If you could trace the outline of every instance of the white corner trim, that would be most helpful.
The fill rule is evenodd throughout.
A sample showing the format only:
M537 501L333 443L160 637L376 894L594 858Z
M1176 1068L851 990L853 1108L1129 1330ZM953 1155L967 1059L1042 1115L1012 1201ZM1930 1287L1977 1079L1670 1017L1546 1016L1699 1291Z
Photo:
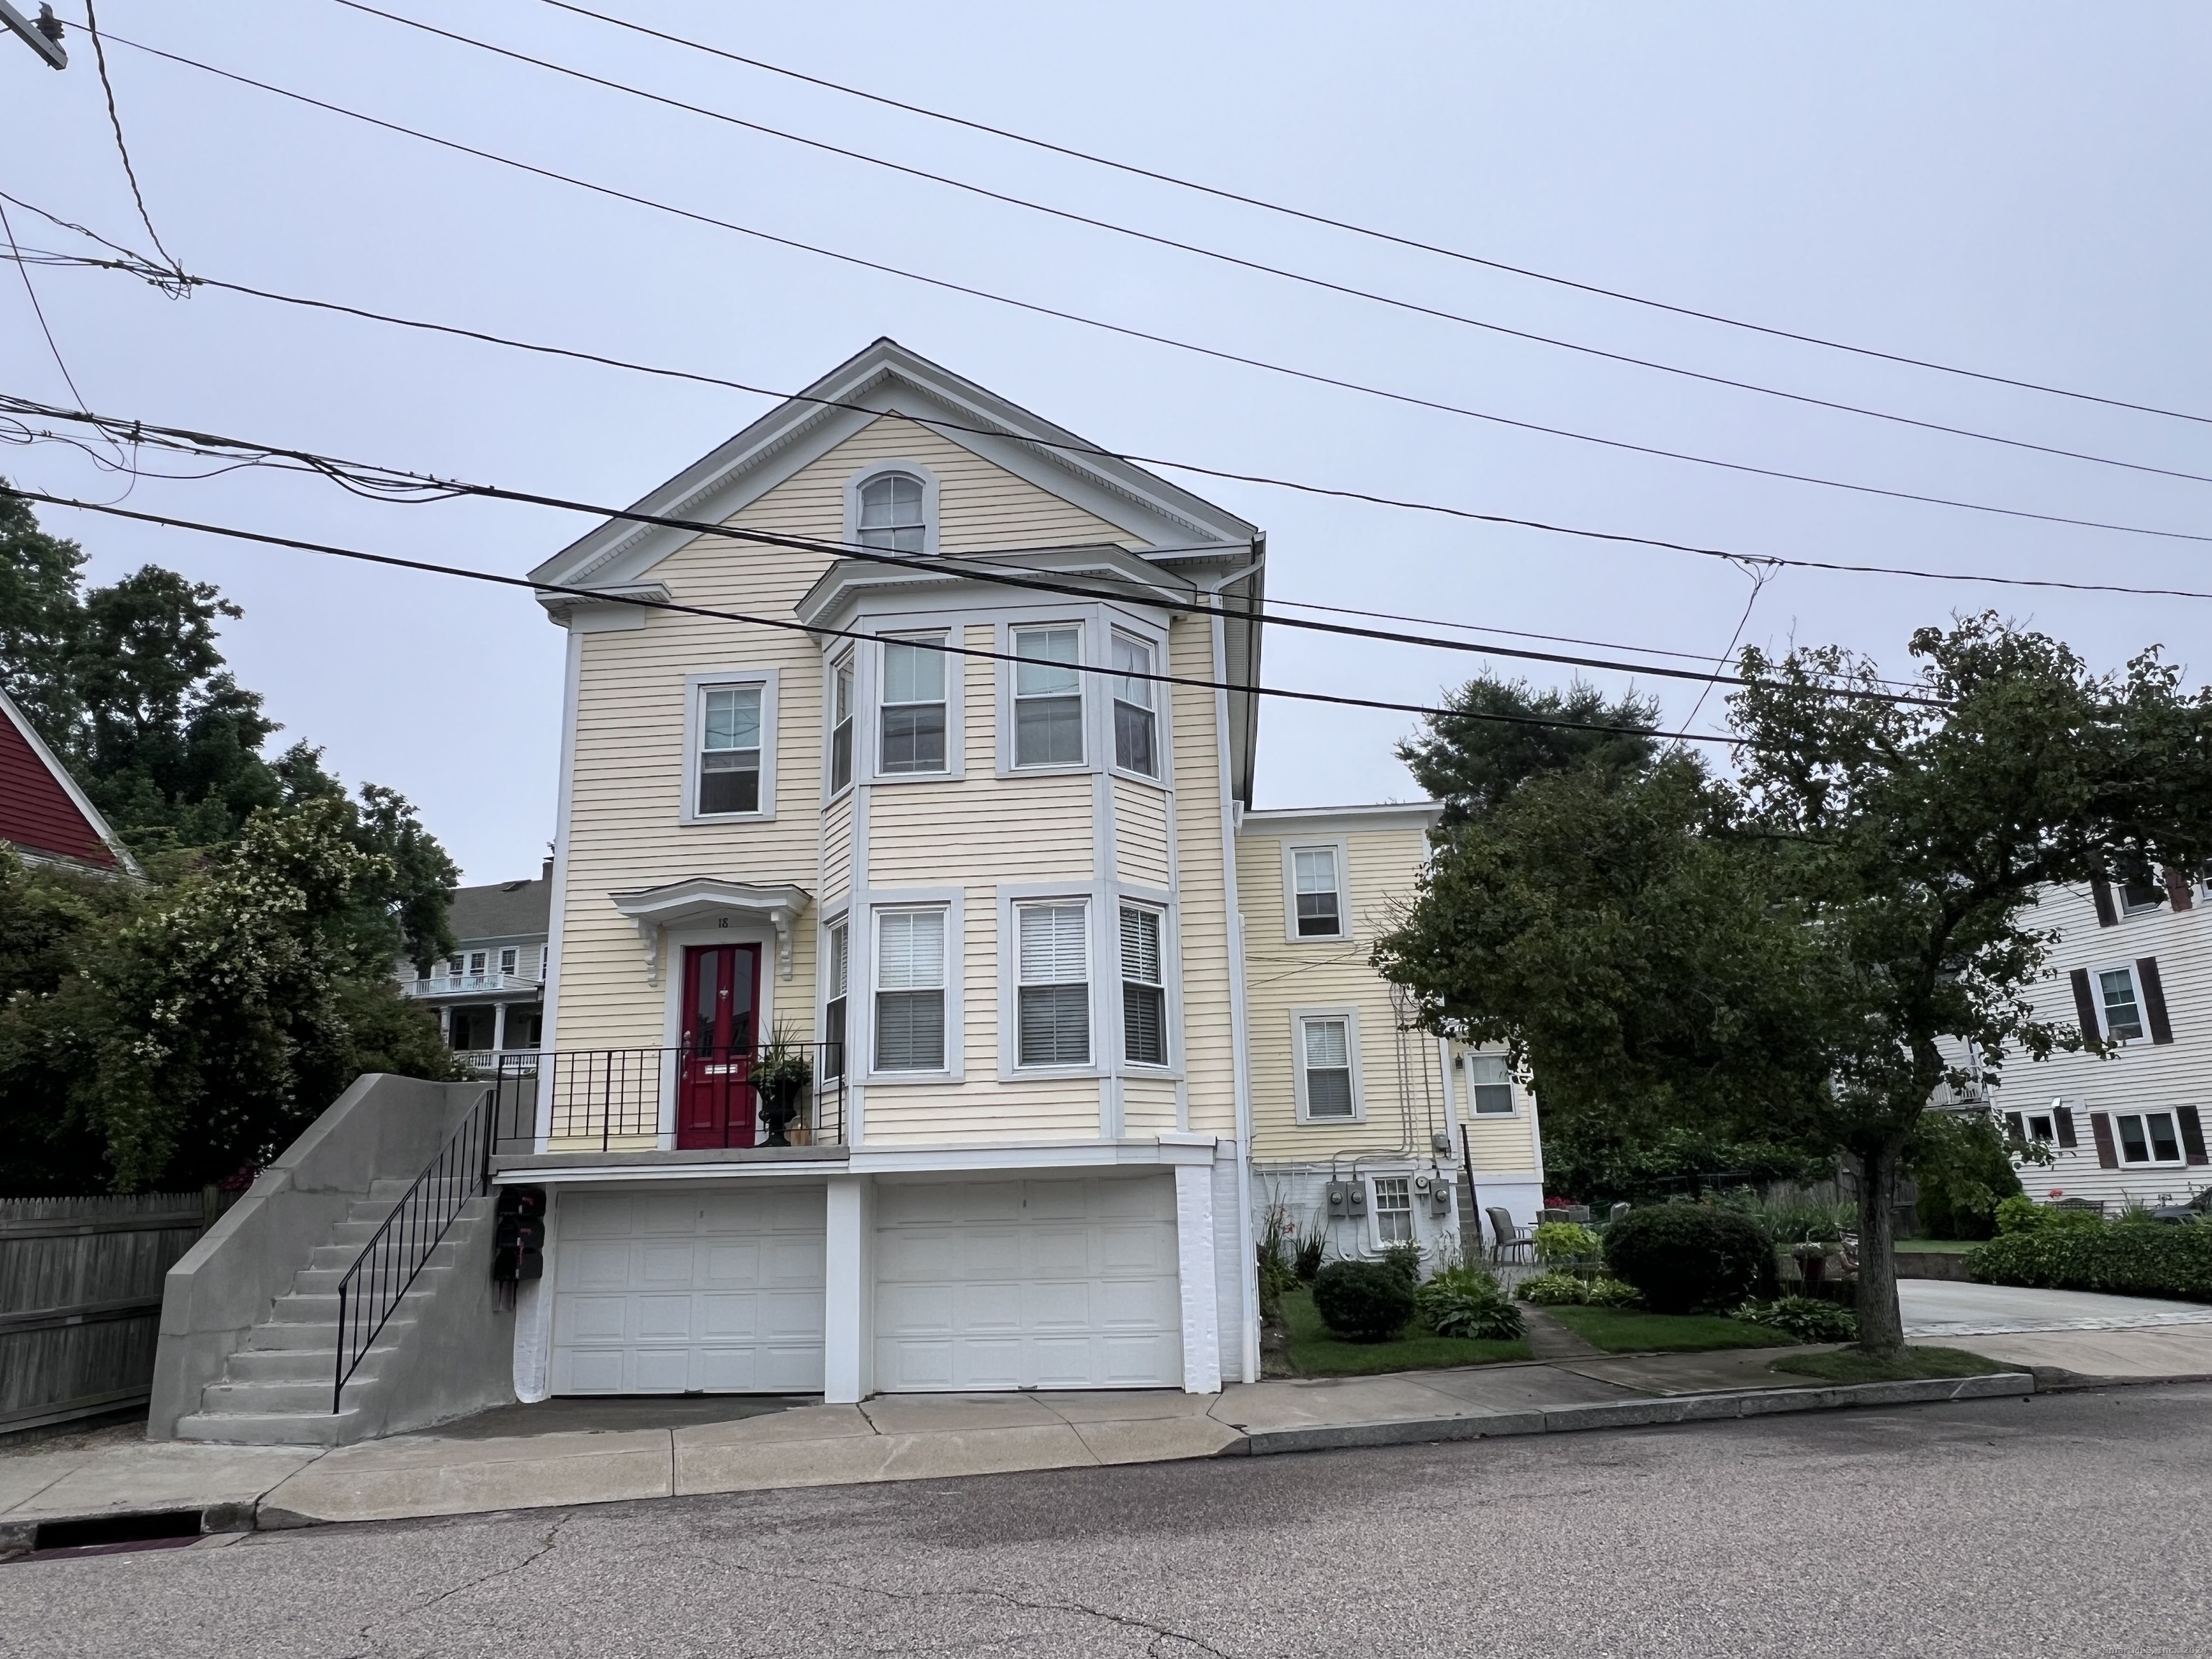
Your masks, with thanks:
M696 877L659 887L613 892L609 896L617 909L636 926L644 953L648 986L660 984L665 929L737 919L772 927L775 936L779 979L790 980L792 974L792 944L795 922L806 908L811 896L796 885L764 886L710 877Z
M1178 1272L1185 1393L1202 1395L1218 1393L1222 1385L1219 1297L1216 1264L1212 1163L1176 1163L1173 1167L1176 1206Z

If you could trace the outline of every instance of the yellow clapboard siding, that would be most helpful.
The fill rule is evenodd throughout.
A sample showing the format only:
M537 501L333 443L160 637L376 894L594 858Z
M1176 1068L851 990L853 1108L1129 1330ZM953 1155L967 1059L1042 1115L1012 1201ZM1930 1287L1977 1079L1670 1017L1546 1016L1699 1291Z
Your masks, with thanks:
M1169 823L1168 798L1164 792L1118 775L1112 779L1115 823L1116 875L1124 881L1160 887L1170 885Z
M1178 1125L1176 1085L1170 1080L1131 1077L1123 1082L1123 1127L1126 1136L1137 1137L1177 1130Z
M1233 1030L1230 987L1230 905L1223 836L1221 763L1215 693L1181 684L1172 687L1172 760L1178 799L1184 807L1177 815L1182 1041L1192 1132L1229 1135L1236 1133ZM1172 673L1188 678L1215 679L1211 622L1200 617L1178 617L1170 623L1169 659Z

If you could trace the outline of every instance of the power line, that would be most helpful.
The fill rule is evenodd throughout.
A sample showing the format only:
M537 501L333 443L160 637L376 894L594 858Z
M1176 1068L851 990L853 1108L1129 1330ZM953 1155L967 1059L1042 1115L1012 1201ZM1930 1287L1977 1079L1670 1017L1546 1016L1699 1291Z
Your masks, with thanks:
M776 246L947 291L1201 356L1413 407L1633 453L1857 494L2018 519L2166 539L2212 543L2212 536L2083 519L1803 474L1677 451L1518 419L1297 368L1072 312L793 239L572 175L386 119L113 34L108 38L157 58L353 120L570 186Z
M2212 483L2212 476L2044 444L1766 386L1522 330L1195 244L1000 191L640 88L368 4L365 0L332 0L332 3L424 33L637 99L1007 204L1293 283L1438 320L1634 367L1826 410L2044 454L2191 482Z
M1052 571L1025 575L980 555L914 556L857 544L616 507L357 462L303 450L52 407L0 392L0 411L87 425L105 434L227 459L241 451L293 462L339 483L359 486L384 501L432 492L435 499L466 495L547 507L591 516L805 551L846 559L1096 601L1100 592ZM1705 685L1740 684L1735 676L1663 665L1636 664L1296 617L1272 617L1255 612L1255 623L1339 636L1698 682ZM1142 600L1148 605L1210 618L1221 613L1209 605L1155 591ZM1940 706L1939 701L1922 696L1854 689L1836 694L1857 700Z
M877 635L783 618L718 610L650 597L570 586L323 544L87 501L0 484L0 495L349 560L552 593L799 633L816 638L876 642ZM1195 689L1439 718L1469 718L1496 722L1681 741L1735 744L1743 740L1721 734L1694 733L1457 709L1169 674L1085 666L1085 673ZM1011 653L933 640L915 639L904 641L948 655L1017 664L1030 660ZM1209 610L1211 617L1231 614Z
M0 231L4 234L27 297L52 356L64 382L81 404L86 401L76 383L56 342L31 279L28 264L22 258L4 208L0 208Z
M933 431L1012 440L1030 447L1368 505L1600 542L1656 549L1735 562L1929 580L2144 597L2212 599L2212 592L2009 576L1825 561L1724 549L1624 532L1607 531L1241 471L1098 447L1080 441L1048 439L930 416L887 412L869 405L804 392L787 392L698 371L640 362L580 349L555 345L196 275L185 279L189 285L514 349L830 409L907 420ZM166 276L161 267L125 250L126 259L107 260L74 255L51 255L56 263L129 274L161 287ZM82 228L2 191L0 197L73 230ZM87 230L82 233L106 246L116 246Z
M1665 301L1502 261L1194 180L878 94L657 29L565 0L543 0L544 3L599 22L822 88L1109 169L1371 240L1633 305L1782 339L1975 380L2197 423L2212 424L2212 417L1911 356Z
M86 30L94 46L98 77L102 88L118 155L139 216L155 248L175 270L181 272L182 267L164 246L150 218L125 137L97 22L94 0L85 0Z

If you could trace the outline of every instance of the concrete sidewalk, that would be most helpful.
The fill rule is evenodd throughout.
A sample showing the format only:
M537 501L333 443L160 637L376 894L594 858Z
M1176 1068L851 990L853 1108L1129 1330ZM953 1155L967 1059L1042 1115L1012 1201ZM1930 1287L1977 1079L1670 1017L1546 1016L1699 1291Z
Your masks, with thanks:
M1356 1378L1272 1380L1204 1397L1165 1391L882 1396L856 1407L755 1398L567 1401L503 1408L431 1431L328 1450L143 1442L112 1431L0 1452L0 1554L27 1548L42 1522L195 1509L210 1531L438 1516L696 1494L861 1483L1572 1430L2032 1392L2037 1381L2024 1374L1923 1383L1833 1387L1767 1369L1783 1350L1755 1349L1698 1354L1595 1356ZM2045 1331L1975 1341L1974 1350L2054 1382L2212 1376L2212 1324L2122 1331Z

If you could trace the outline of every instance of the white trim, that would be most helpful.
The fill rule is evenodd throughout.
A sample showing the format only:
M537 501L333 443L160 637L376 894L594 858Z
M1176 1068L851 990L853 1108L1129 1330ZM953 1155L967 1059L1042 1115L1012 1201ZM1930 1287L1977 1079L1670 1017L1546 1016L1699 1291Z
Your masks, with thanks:
M1327 838L1333 835L1380 832L1395 830L1428 830L1441 819L1444 808L1440 802L1418 802L1327 807L1248 810L1241 816L1239 835Z
M824 1404L854 1404L873 1394L874 1217L874 1182L866 1177L838 1173L827 1181L825 1196Z
M1298 1006L1290 1010L1291 1053L1297 1122L1324 1127L1365 1121L1364 1079L1360 1050L1360 1011L1353 1005ZM1309 1110L1304 1027L1309 1021L1340 1020L1346 1026L1352 1109L1350 1116L1312 1116Z
M1342 946L1355 942L1350 888L1350 862L1347 840L1339 837L1285 838L1281 842L1285 939L1291 945ZM1296 878L1296 854L1300 851L1329 850L1334 854L1339 931L1331 934L1302 934L1297 928Z
M548 1051L557 1047L557 1018L563 953L580 687L582 638L572 630L566 638L554 847L554 862L550 887L546 971L542 986L541 1047ZM543 1153L550 1144L555 1067L540 1066L533 1149Z
M2091 964L2087 969L2093 1005L2096 1014L2100 1034L2106 1040L2121 1043L2153 1042L2148 1008L2142 978L2134 958ZM2112 1035L2100 975L2118 972L2126 972L2133 992L2140 1031L2132 1037L2116 1037Z
M1362 1171L1356 1178L1365 1181L1368 1188L1366 1227L1370 1249L1378 1255L1395 1244L1410 1243L1419 1247L1423 1244L1419 1211L1414 1200L1412 1183L1413 1176L1420 1172L1419 1165L1410 1164L1404 1172L1389 1170ZM1378 1182L1385 1180L1403 1182L1407 1186L1408 1237L1403 1240L1385 1240L1381 1234ZM1431 1218L1440 1221L1447 1218Z
M923 543L921 556L936 556L939 551L939 538L940 489L938 476L932 469L918 460L897 459L872 462L848 477L845 483L842 541L848 547L860 547L860 491L871 480L885 474L903 474L913 477L921 485Z
M852 792L862 779L864 707L858 641L840 638L826 641L822 658L821 806L825 809ZM848 777L842 787L834 782L834 744L836 727L836 678L842 670L850 678Z
M1101 1045L1097 925L1102 901L1098 884L1076 881L1000 884L996 890L998 1026L998 1078L1001 1081L1105 1076L1111 1070ZM1085 906L1088 986L1091 1026L1089 1060L1079 1065L1021 1064L1018 1049L1019 942L1018 913L1020 908L1055 902ZM1102 1138L1112 1138L1103 1123Z
M2182 1139L2178 1109L2169 1106L2141 1106L2122 1110L2108 1109L2117 1170L2172 1170L2187 1167L2187 1151ZM2146 1146L2154 1155L2143 1160L2130 1160L2126 1156L2125 1143L2119 1124L2124 1118L2140 1119ZM2178 1155L2171 1160L2155 1157L2155 1143L2149 1133L2148 1120L2154 1116L2165 1116L2172 1130Z
M775 816L776 735L780 708L780 672L775 668L716 670L693 673L686 677L683 796L678 822L688 826L774 821ZM703 813L696 810L704 696L709 689L758 684L762 688L760 769L758 807L751 811Z
M1003 778L1074 775L1104 769L1098 764L1096 706L1099 699L1091 694L1090 652L1097 634L1095 610L1060 611L996 622L998 708L997 773ZM1079 704L1079 728L1085 750L1077 762L1017 764L1016 736L1016 634L1065 631L1072 629L1078 634L1078 655L1073 666Z
M1174 1167L1179 1291L1184 1392L1200 1395L1218 1394L1222 1386L1219 1294L1216 1265L1212 1164L1178 1164Z
M635 924L643 947L647 984L660 984L665 955L664 930L711 921L720 926L730 921L774 930L778 978L788 980L792 974L792 944L794 924L809 903L811 895L795 885L764 886L710 877L694 877L647 889L620 890L608 895L617 909Z
M9 719L95 836L106 845L125 873L143 878L143 870L65 767L54 754L14 700L3 690L0 690L0 712ZM16 848L27 861L45 861L48 859L82 868L97 868L50 850Z
M855 652L856 732L854 782L895 786L961 781L965 776L965 658L952 650L937 653L944 668L945 763L941 770L885 772L881 766L884 646L933 638L949 645L960 645L963 620L958 615L933 611L907 616L868 617L866 629L874 649ZM866 748L860 747L861 717L866 716Z
M1237 799L1232 775L1232 749L1228 691L1217 689L1213 696L1217 757L1215 796L1220 830L1224 920L1231 947L1230 974L1233 1098L1237 1140L1237 1213L1242 1381L1253 1383L1261 1378L1259 1294L1254 1231L1250 1155L1255 1131L1250 1078L1250 1029L1244 967L1247 939L1240 903L1235 832L1243 805ZM1218 685L1226 685L1226 624L1217 591L1212 614L1206 625L1212 677ZM1248 633L1248 662L1256 665L1257 641ZM1176 821L1173 814L1176 798L1170 795L1171 830ZM1170 835L1171 857L1176 857L1176 836Z
M1124 886L1116 888L1111 904L1111 927L1107 930L1112 946L1112 1014L1113 1054L1119 1068L1128 1075L1143 1078L1183 1078L1179 1030L1181 974L1176 908L1164 898L1146 897L1140 890ZM1123 993L1128 981L1122 963L1120 912L1127 908L1156 916L1158 927L1161 982L1162 1060L1157 1062L1135 1060L1127 1054Z
M1117 706L1120 701L1113 690L1112 656L1115 636L1120 634L1145 647L1151 655L1151 672L1166 674L1167 642L1164 631L1138 625L1133 619L1109 614L1106 618L1103 643L1107 672L1102 683L1103 726L1101 761L1104 769L1139 786L1166 790L1172 787L1172 734L1168 722L1174 686L1159 679L1146 683L1153 702L1149 710L1152 719L1155 770L1150 775L1125 768L1119 763Z
M1445 1066L1446 1100L1454 1107L1450 1120L1474 1125L1515 1122L1523 1118L1522 1103L1524 1091L1505 1054L1486 1050L1462 1048L1439 1038L1452 1051ZM1474 1091L1478 1085L1473 1079L1473 1062L1478 1059L1506 1060L1506 1084L1512 1108L1505 1113L1476 1112Z
M848 1072L857 1072L857 1081L869 1087L939 1084L964 1081L964 979L965 890L937 886L925 889L869 890L864 900L866 951L865 1048L859 1051L863 1063L855 1068L851 1059L854 1010L848 997ZM935 909L945 913L943 1012L945 1066L928 1070L881 1070L876 1064L875 1018L878 985L878 917L885 911Z

